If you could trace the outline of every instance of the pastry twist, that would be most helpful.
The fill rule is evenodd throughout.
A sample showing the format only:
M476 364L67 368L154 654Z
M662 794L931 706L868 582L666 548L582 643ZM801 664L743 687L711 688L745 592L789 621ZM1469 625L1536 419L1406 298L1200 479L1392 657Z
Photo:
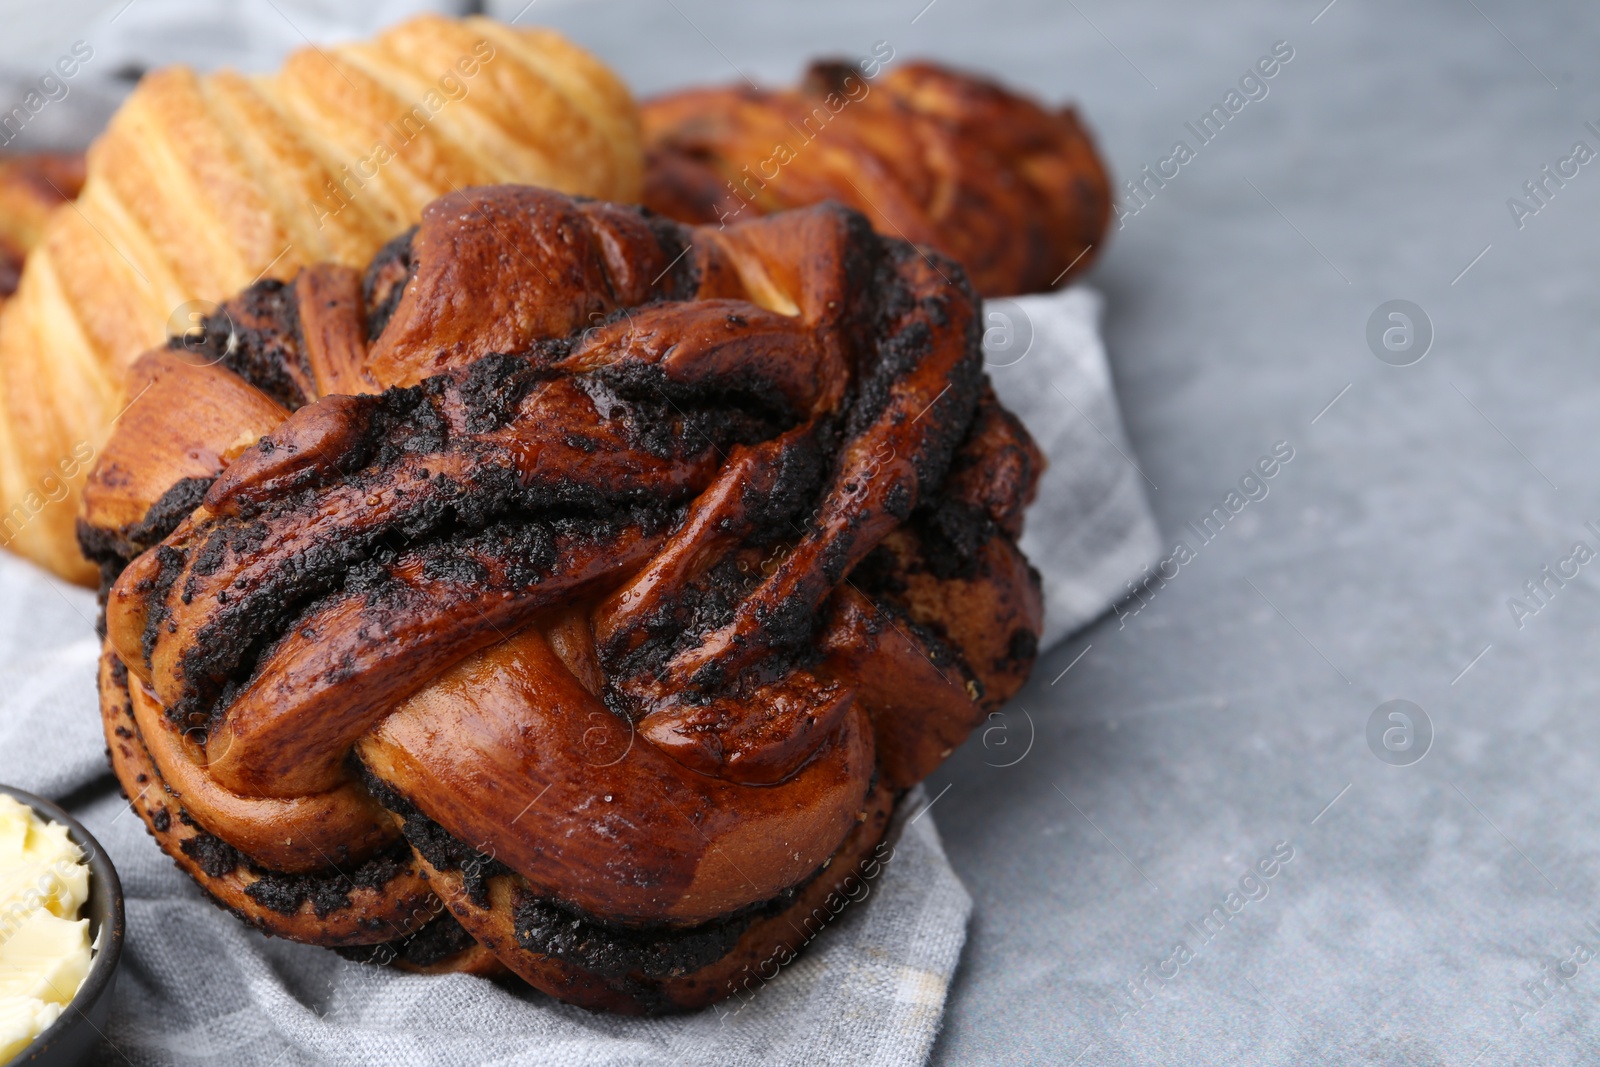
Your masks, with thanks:
M394 957L417 969L511 970L547 993L589 1007L640 1013L696 1007L726 996L809 938L848 879L872 862L895 798L925 776L1028 676L1042 617L1037 578L1015 545L1042 460L1022 426L998 404L982 370L975 296L958 265L873 233L862 215L832 204L724 227L686 228L635 209L507 185L445 195L361 274L331 263L249 288L192 336L138 361L140 387L86 489L80 539L107 581L101 703L114 770L157 840L217 901L269 934Z
M735 87L687 90L658 97L641 105L646 150L645 205L670 217L695 224L727 221L834 199L866 214L881 233L940 250L959 261L983 296L1005 296L1050 289L1090 264L1111 220L1111 193L1107 173L1086 130L1070 107L1051 111L990 81L928 63L907 63L870 80L848 63L824 62L813 64L797 87L780 91Z
M73 208L55 211L29 255L15 295L0 314L0 543L70 579L92 582L94 570L77 553L71 530L83 476L127 401L127 368L141 352L195 323L211 304L264 277L288 280L305 264L327 261L360 267L386 241L416 222L423 206L451 189L503 181L531 182L572 193L631 200L638 196L642 167L635 110L624 86L595 59L549 31L515 29L486 19L421 16L366 41L297 52L277 74L255 77L224 71L204 76L179 66L146 75L89 152L86 182Z

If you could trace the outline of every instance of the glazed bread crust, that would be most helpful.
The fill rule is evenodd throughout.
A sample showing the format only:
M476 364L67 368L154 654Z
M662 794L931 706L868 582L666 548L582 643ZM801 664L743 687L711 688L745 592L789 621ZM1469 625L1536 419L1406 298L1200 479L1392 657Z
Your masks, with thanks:
M421 968L504 966L552 995L608 1011L660 1011L699 1006L733 991L744 972L808 939L794 916L822 908L881 841L895 798L928 774L1028 677L1042 620L1038 580L1015 544L1043 461L1024 428L998 404L983 372L975 296L958 265L874 233L862 215L831 204L720 227L687 228L637 209L516 185L453 192L423 209L420 227L381 250L362 276L334 263L252 286L210 319L198 343L175 339L135 365L142 387L108 443L85 490L79 540L102 570L106 601L102 708L116 773L157 840L217 900L265 932L331 947L428 943L470 945Z
M667 216L687 222L715 224L833 199L864 213L881 233L939 250L962 264L981 296L1006 296L1052 289L1089 265L1104 242L1111 215L1110 181L1087 130L1070 108L1051 110L986 79L929 63L906 63L868 81L854 65L815 63L795 88L770 90L742 86L686 90L645 101L641 106L647 157L644 203Z

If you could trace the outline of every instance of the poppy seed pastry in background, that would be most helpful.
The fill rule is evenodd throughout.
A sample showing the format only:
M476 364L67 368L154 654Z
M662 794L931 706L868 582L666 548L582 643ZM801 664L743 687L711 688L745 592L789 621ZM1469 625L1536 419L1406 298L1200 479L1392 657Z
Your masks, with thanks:
M77 553L72 524L85 471L129 397L127 369L142 352L192 324L199 313L263 277L290 279L302 266L327 260L359 268L386 242L416 222L424 205L455 188L506 181L533 183L571 193L630 201L639 196L642 166L636 109L625 86L603 65L553 32L509 27L485 18L448 19L429 14L401 23L373 39L297 51L277 73L255 76L172 67L146 74L88 151L86 179L73 209L52 212L28 253L15 293L0 312L0 544L74 581L92 584L96 571Z
M78 534L106 582L101 702L113 769L160 846L219 903L267 933L429 970L512 971L546 993L589 1008L654 1013L711 1004L785 960L830 916L838 890L873 861L894 804L1027 679L1043 614L1037 576L1015 545L1043 460L1022 425L998 403L983 371L975 294L956 263L875 234L862 214L830 204L719 227L686 228L640 209L501 185L445 195L364 271L325 264L247 289L193 337L140 358L137 393L89 478Z
M685 223L716 223L835 199L866 214L881 233L934 248L961 262L981 296L1008 296L1051 289L1088 265L1105 238L1113 207L1108 175L1085 128L1070 107L1051 111L986 79L923 62L909 63L868 79L862 69L879 69L879 61L815 63L794 89L770 90L739 86L673 92L641 103L647 162L644 204Z

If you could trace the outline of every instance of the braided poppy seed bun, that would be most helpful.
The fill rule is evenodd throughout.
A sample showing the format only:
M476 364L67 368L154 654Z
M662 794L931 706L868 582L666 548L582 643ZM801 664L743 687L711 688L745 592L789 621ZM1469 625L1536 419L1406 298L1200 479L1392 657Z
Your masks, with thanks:
M101 566L106 590L102 707L114 770L161 846L220 903L265 932L430 970L507 968L553 996L592 1008L645 1013L697 1007L729 995L750 972L806 941L836 895L873 860L896 798L927 774L1028 677L1042 620L1038 580L1015 545L1042 460L1022 426L998 404L983 374L974 295L958 266L874 233L861 215L831 204L723 228L688 228L639 210L526 187L496 186L443 196L363 274L328 264L244 291L188 349L179 339L139 360L140 388L86 487L79 542Z
M646 156L644 204L668 216L689 223L732 221L834 199L864 213L881 233L940 250L961 263L981 296L1007 296L1053 289L1093 262L1113 214L1110 179L1087 130L1071 108L1048 109L987 79L926 62L902 63L869 80L856 65L819 61L794 88L770 90L743 86L692 89L667 94L641 103Z

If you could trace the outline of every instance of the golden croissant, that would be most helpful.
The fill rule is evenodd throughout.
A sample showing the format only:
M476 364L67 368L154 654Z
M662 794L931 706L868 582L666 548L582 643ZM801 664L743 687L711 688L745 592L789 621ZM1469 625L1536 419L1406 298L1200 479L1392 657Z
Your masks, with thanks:
M514 29L487 19L423 16L394 27L371 41L298 51L277 74L257 77L171 68L147 75L88 153L86 183L74 205L53 211L26 262L15 294L0 313L0 543L73 580L92 581L94 571L75 549L72 531L81 480L128 400L127 371L134 358L172 333L194 330L211 305L264 277L288 279L303 265L325 261L360 266L387 241L416 222L424 205L452 189L503 181L531 182L572 193L630 200L639 196L642 164L635 109L624 86L596 60L552 32Z
M651 1013L703 1006L769 979L880 867L891 808L1028 677L1042 620L1038 579L1015 545L1043 460L1021 424L998 404L983 371L976 294L957 263L876 233L862 214L831 204L720 226L688 228L635 208L501 185L445 195L361 272L331 263L249 287L202 326L137 362L138 392L100 457L86 493L81 542L108 582L100 696L113 769L160 846L220 904L267 933L429 970L511 971L550 995L592 1008Z
M1105 238L1112 202L1108 175L1087 132L1070 107L1052 111L987 80L923 61L880 70L894 54L880 50L858 66L837 62L815 63L794 89L767 90L739 87L682 90L641 104L646 150L645 205L670 217L690 223L722 222L833 199L866 213L880 232L940 250L960 262L982 296L1005 296L1050 289L1086 267Z

